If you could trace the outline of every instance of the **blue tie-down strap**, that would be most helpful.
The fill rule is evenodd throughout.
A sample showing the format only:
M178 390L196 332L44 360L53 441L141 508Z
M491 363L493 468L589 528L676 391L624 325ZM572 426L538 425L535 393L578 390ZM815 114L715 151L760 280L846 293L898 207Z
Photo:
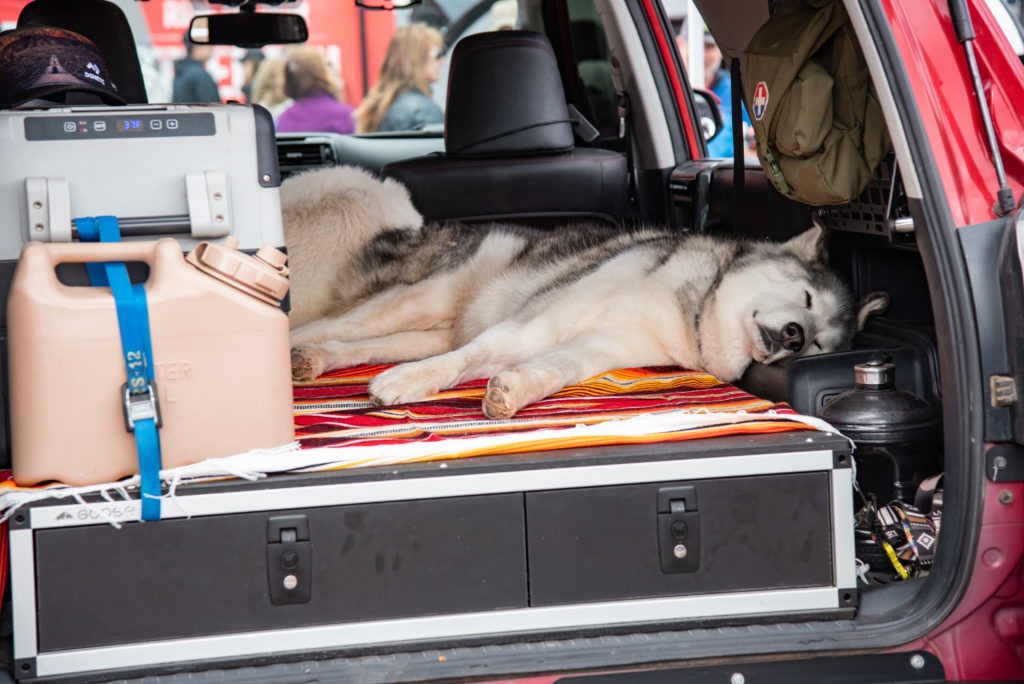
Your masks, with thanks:
M79 218L74 220L81 242L121 242L119 226L116 217L99 217L97 218ZM90 284L96 287L105 287L109 285L106 273L106 263L86 263L86 268Z
M161 483L160 479L161 457L158 429L161 425L155 381L147 302L144 286L131 284L125 262L87 263L90 284L94 286L109 286L114 297L127 379L121 388L126 429L134 434L137 448L141 485L141 516L144 521L159 520L161 515ZM74 220L81 241L117 242L121 240L117 218L113 216L101 216L94 218L79 218Z

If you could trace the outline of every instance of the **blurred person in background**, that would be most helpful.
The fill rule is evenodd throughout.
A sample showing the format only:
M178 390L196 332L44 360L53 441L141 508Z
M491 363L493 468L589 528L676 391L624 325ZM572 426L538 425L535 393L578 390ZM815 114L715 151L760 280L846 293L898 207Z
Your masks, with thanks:
M284 94L293 100L292 104L282 111L277 120L277 130L281 132L333 132L341 134L355 133L354 107L340 100L343 84L339 76L332 70L324 56L315 47L303 46L291 50L288 54L284 68Z
M732 83L730 73L724 62L722 53L711 34L705 30L703 34L704 46L703 54L704 64L704 82L693 85L710 91L716 96L718 108L722 117L722 128L712 141L708 142L708 157L721 158L733 158L734 145L732 103ZM757 155L751 149L753 130L746 109L742 110L744 150L745 156ZM686 27L685 22L677 36L677 42L685 64L688 60L688 49L686 39Z
M713 92L719 99L718 105L723 119L722 131L708 143L709 157L732 157L734 150L734 138L732 104L732 86L731 75L724 63L722 52L709 32L704 31L705 87ZM747 140L746 131L752 128L746 109L742 107L742 123L744 131L743 141Z
M430 124L443 123L444 117L443 111L431 97L431 87L440 77L444 46L442 34L435 28L419 22L399 27L395 32L389 45L382 65L379 78L356 111L359 132L415 130Z
M269 56L262 61L257 69L253 79L251 103L261 105L270 111L276 121L281 113L292 104L292 100L284 93L285 67L287 60L281 56Z
M212 76L206 71L204 64L212 56L213 48L209 45L200 45L192 42L187 30L182 38L186 51L185 57L175 62L175 73L172 92L172 101L178 103L203 102L220 102L220 97L216 83Z
M512 30L516 28L518 12L518 4L517 0L499 0L491 6L492 30Z
M243 73L243 83L241 87L241 91L245 96L245 103L253 103L253 83L255 74L265 57L262 51L258 49L249 49L245 53L241 61Z

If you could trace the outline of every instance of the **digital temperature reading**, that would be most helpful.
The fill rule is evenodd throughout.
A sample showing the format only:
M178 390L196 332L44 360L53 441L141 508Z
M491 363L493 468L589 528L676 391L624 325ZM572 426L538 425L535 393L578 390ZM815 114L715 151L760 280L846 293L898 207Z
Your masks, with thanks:
M111 107L109 114L94 115L93 111L69 114L61 112L45 113L33 113L25 117L25 135L27 140L40 140L138 139L161 137L188 137L216 135L216 127L213 113L205 111L189 111L145 112L125 111L126 107Z

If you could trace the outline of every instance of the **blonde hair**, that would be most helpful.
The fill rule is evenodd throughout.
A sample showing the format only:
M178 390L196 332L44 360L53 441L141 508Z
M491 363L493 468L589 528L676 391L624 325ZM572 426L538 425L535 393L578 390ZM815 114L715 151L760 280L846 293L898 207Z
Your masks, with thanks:
M424 23L413 23L397 28L386 51L378 80L369 91L355 113L359 133L377 131L387 111L398 95L407 90L414 89L429 96L431 84L425 68L433 50L440 50L443 46L443 36L438 30Z
M284 92L284 78L286 59L282 57L271 56L264 59L259 65L253 77L252 88L252 102L272 109L274 107L288 100L288 96Z
M301 46L289 51L284 71L284 94L293 99L301 99L317 91L324 91L336 98L340 97L342 86L341 78L332 71L326 59L319 50L311 46Z

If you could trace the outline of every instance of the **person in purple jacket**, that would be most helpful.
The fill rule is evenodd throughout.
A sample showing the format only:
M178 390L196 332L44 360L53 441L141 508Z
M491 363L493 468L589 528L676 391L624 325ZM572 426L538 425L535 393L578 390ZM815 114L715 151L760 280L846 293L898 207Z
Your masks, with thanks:
M346 134L355 133L354 108L350 105L340 101L341 85L340 79L331 70L324 56L314 47L302 47L289 52L285 72L284 92L295 101L282 112L277 121L277 130L281 132L331 132Z

